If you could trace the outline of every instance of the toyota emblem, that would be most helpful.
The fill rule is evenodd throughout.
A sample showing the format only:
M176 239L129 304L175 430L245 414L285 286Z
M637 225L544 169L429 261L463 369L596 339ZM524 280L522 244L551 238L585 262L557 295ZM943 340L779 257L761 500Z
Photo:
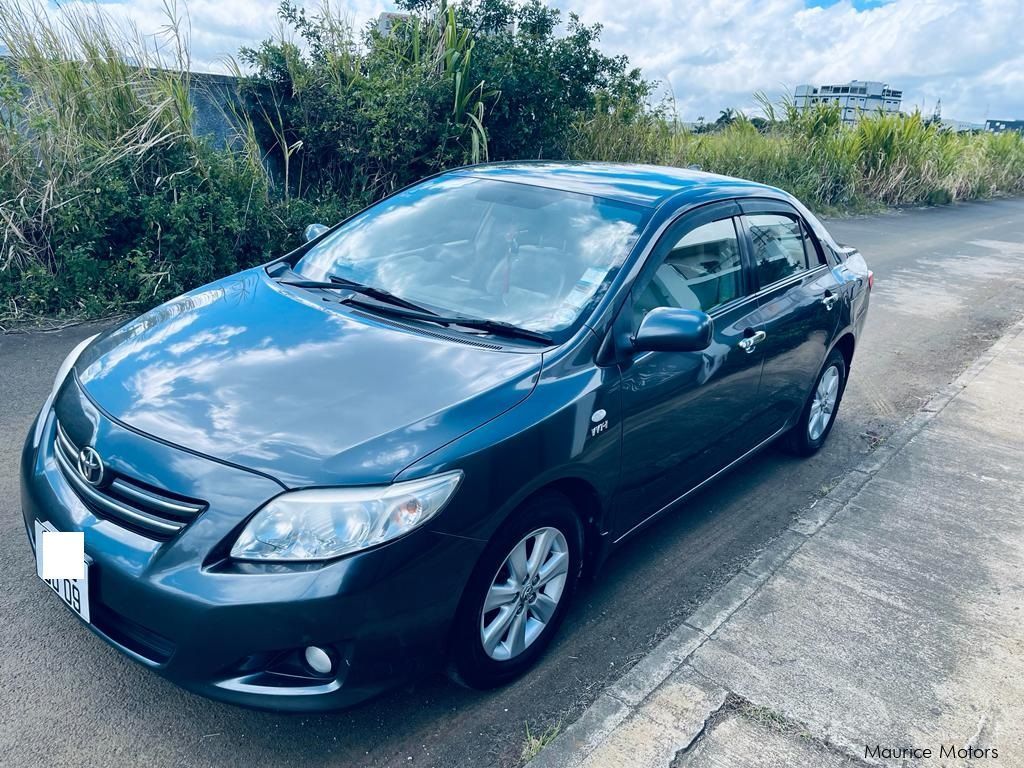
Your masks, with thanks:
M77 468L79 473L86 482L93 486L99 486L103 480L104 472L104 464L98 452L92 446L86 446L79 451L77 462Z

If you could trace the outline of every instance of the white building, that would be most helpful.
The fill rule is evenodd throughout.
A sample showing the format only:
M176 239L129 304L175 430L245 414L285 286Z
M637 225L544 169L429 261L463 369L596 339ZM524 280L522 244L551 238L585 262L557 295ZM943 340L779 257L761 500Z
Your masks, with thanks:
M794 96L795 105L802 110L821 103L832 103L839 106L843 122L852 124L857 121L859 113L875 113L880 110L886 113L899 113L902 99L902 91L892 89L885 83L878 81L860 81L854 80L844 84L813 86L815 85L797 85Z
M388 37L397 25L410 21L412 15L406 13L385 12L380 13L376 22L376 31L383 37Z
M977 132L985 129L985 125L981 123L942 118L940 122L943 129L950 130L957 133L964 132Z

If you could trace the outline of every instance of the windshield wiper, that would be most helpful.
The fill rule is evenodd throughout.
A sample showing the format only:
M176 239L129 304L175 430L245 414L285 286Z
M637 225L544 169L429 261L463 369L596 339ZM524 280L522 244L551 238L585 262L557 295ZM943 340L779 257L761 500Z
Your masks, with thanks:
M341 302L399 317L435 323L446 326L455 325L484 331L496 335L521 338L550 345L554 342L551 337L543 333L520 327L506 322L458 315L444 316L432 312L410 311L389 306L367 302L351 297Z
M429 316L437 314L427 308L397 296L384 289L366 285L332 275L328 281L321 281L301 279L280 280L282 284L311 289L323 289L346 290L367 296L377 300L419 312Z
M458 317L456 324L464 327L478 329L494 334L521 338L552 345L553 340L550 336L541 332L535 331L502 321L467 317Z
M423 306L409 300L400 297L384 289L372 286L364 285L352 280L334 275L329 275L329 279L332 284L343 287L381 301L387 302L398 306L436 316L437 313Z
M341 303L354 305L367 309L409 319L431 322L446 326L453 325L480 330L496 335L515 337L546 344L553 344L552 338L546 334L517 326L508 322L457 315L443 316L427 308L397 296L384 289L366 285L337 276L331 275L328 281L321 281L302 279L288 279L279 281L283 284L304 288L346 290L372 298L385 304L366 302L353 297L341 298Z

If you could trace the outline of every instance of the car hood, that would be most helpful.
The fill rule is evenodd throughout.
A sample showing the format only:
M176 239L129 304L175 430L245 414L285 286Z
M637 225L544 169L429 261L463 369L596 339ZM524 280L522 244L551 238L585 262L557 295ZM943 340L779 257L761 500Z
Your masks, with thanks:
M532 391L543 357L536 350L508 349L408 329L368 315L356 315L317 294L276 284L262 268L234 275L173 300L102 336L87 349L74 368L87 395L112 417L138 431L206 455L273 476L287 486L389 482L408 465L516 405Z

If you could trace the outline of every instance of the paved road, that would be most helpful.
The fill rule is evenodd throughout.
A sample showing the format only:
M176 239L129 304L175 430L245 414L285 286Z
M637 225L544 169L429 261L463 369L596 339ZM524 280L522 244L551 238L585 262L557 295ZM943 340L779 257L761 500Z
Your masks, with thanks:
M439 677L421 680L352 711L320 716L289 716L245 711L189 695L118 655L77 624L36 579L17 506L16 468L20 442L63 354L92 329L0 337L0 686L0 760L9 765L268 766L513 766L519 764L527 732L570 721L603 689L788 525L795 513L843 476L844 472L1024 313L1024 199L929 209L831 223L836 238L860 246L877 274L872 310L840 417L826 450L811 460L796 461L775 450L767 451L691 501L686 508L645 532L613 558L597 583L583 588L561 635L538 670L509 688L487 694L461 690Z

